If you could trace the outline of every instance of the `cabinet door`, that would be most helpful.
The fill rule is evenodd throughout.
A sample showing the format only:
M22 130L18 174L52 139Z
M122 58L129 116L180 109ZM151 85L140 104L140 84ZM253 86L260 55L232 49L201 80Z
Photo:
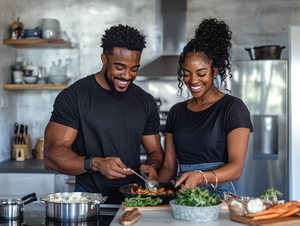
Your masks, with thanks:
M35 192L37 196L42 196L54 193L54 174L27 173L0 173L0 197L5 196L11 196L20 198L30 193Z

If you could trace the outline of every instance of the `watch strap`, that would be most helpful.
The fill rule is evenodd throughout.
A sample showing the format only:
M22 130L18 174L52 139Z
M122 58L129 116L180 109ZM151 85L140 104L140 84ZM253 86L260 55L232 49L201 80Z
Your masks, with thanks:
M87 172L91 173L93 172L92 169L92 158L96 156L95 155L91 155L89 156L85 156L84 163L84 169L88 171Z

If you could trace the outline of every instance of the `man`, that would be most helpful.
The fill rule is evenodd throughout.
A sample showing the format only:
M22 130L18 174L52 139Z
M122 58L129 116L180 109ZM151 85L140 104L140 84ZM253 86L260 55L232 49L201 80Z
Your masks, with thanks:
M132 27L120 25L106 30L102 38L103 53L101 55L103 66L100 72L79 80L59 94L55 101L51 118L45 130L44 162L45 168L69 175L76 175L75 191L84 192L100 192L108 197L107 203L119 203L125 199L124 195L118 191L120 186L131 183L140 181L138 177L131 172L123 169L131 168L136 171L143 170L151 178L157 179L157 173L162 164L163 156L159 133L159 117L156 102L152 96L133 83L137 75L140 64L140 59L142 51L145 46L145 36ZM141 143L147 151L147 160L145 165L140 165L140 147Z

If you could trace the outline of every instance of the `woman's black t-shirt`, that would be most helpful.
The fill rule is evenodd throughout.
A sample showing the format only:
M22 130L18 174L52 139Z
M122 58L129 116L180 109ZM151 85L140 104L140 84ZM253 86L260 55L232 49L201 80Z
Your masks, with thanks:
M205 110L197 112L190 111L187 107L187 101L175 104L170 110L168 116L166 124L166 132L173 134L173 141L177 155L180 164L199 164L217 162L223 162L228 163L227 140L227 135L233 130L240 127L249 128L252 132L253 128L250 118L250 114L244 103L237 98L227 94L217 102Z

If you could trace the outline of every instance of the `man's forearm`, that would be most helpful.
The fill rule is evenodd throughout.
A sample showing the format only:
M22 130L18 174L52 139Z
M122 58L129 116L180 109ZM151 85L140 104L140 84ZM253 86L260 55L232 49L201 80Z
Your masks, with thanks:
M157 172L161 169L163 161L163 153L162 149L158 149L158 150L153 151L149 154L147 154L147 159L145 164L148 165L152 166L156 171Z
M75 153L69 149L65 147L58 147L60 148L55 148L45 149L44 160L44 165L46 169L49 169L61 173L69 175L77 175L87 172L84 168L84 156L80 156Z

